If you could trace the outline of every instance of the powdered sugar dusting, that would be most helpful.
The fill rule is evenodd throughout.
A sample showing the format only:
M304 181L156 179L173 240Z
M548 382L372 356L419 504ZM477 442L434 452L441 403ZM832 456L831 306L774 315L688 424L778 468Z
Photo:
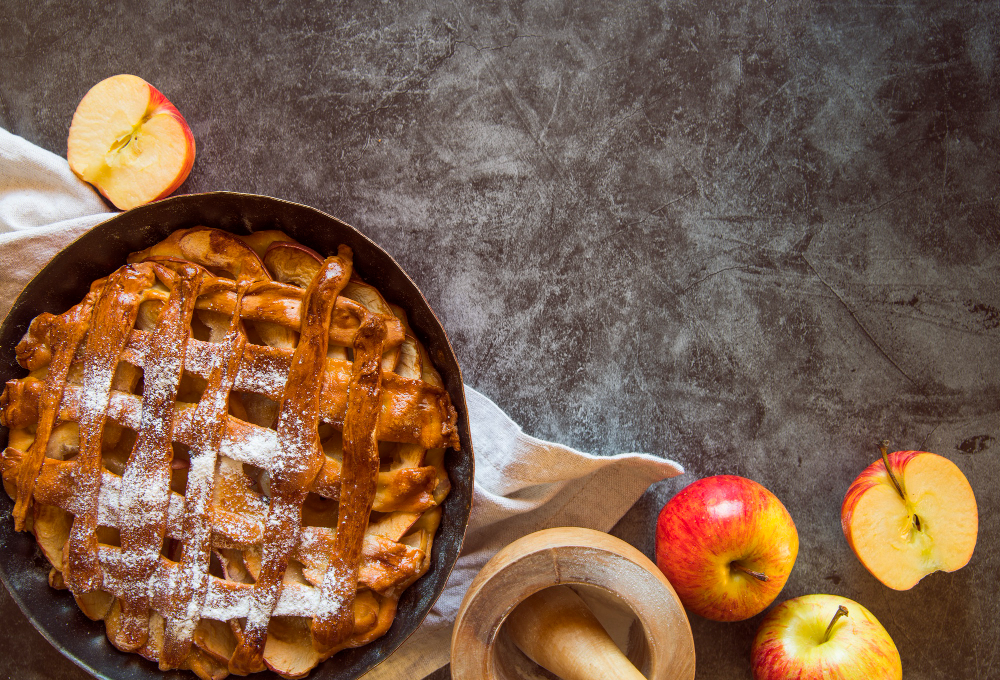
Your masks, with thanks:
M219 453L237 461L271 471L282 464L283 458L283 453L279 445L276 431L253 426L247 426L241 433L234 435L231 430L229 434L222 442Z
M185 511L183 557L175 592L185 605L185 610L169 621L168 633L186 645L190 640L208 594L208 571L211 547L211 507L219 445L226 430L229 392L232 386L234 366L245 344L238 320L239 300L230 330L221 341L221 352L214 355L214 361L202 399L193 415L198 428L203 430L204 444L192 448L187 482Z

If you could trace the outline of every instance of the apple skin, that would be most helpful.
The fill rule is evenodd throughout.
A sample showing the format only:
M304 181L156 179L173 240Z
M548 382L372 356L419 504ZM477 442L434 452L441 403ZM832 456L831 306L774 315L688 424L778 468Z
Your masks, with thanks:
M890 469L907 494L905 499L899 496L882 459L872 462L849 486L841 506L841 524L846 539L852 550L868 571L885 585L896 590L907 590L916 585L924 576L938 570L954 571L966 565L972 557L978 532L978 513L974 494L963 473L948 459L933 453L908 450L887 454ZM869 553L874 549L861 544L865 525L883 528L889 526L898 527L899 531L885 540L875 542L875 547L887 546L894 552L879 563L878 556ZM862 502L877 495L893 500L894 514L866 517L872 510ZM907 542L900 536L904 529L909 531L912 541L917 544L907 560L902 559L901 547ZM915 484L918 467L924 470L923 478L932 477L931 486L942 498L929 500L928 483ZM921 530L915 533L910 524L914 513L924 518ZM913 493L907 491L909 477Z
M859 498L870 489L878 485L893 486L883 461L879 459L870 464L866 469L862 471L849 487L842 504L842 527L848 527L850 516ZM898 451L887 455L893 472L899 478L908 463L923 452L917 451Z
M177 176L172 183L163 189L153 200L159 200L172 194L187 178L193 166L195 158L196 147L194 137L189 125L178 109L158 89L147 83L150 91L149 117L161 114L166 115L176 119L186 138L186 147L188 151L184 158L184 162Z
M717 621L740 621L760 613L775 599L787 580L797 556L799 541L795 525L786 508L775 495L758 483L740 476L722 475L701 479L684 488L665 505L658 516L655 549L658 566L671 583L686 607L700 616ZM766 575L767 581L760 581L734 565Z
M105 79L93 86L82 99L74 114L67 142L67 157L71 170L82 179L90 183L108 200L117 207L124 210L169 196L184 182L192 169L196 153L194 136L187 122L175 106L154 86L134 75L120 74ZM118 154L112 149L122 138L114 139L132 127L132 136L148 132L154 127L171 138L170 151L163 153L147 152L144 160L126 159L129 154ZM135 182L124 183L113 180L113 176L130 172L137 177ZM160 165L166 165L168 169L156 171ZM122 189L123 184L135 185Z
M902 680L902 668L899 653L887 631L867 609L852 600L834 595L814 594L785 601L774 608L764 617L752 644L751 665L754 680ZM830 631L830 639L824 639L829 624L841 605L848 609L848 615L839 618Z

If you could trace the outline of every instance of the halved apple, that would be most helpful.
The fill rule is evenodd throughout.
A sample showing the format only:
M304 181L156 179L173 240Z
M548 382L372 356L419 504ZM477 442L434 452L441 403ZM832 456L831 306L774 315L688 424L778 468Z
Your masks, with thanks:
M137 76L121 74L103 80L90 89L77 107L69 132L67 155L70 167L75 174L93 185L118 208L125 210L168 196L182 184L191 170L195 155L195 141L188 124L173 104L153 86Z
M917 451L901 451L889 454L883 443L883 457L866 468L850 486L845 496L841 510L842 528L850 546L864 566L885 585L896 590L909 590L926 575L936 571L954 571L968 564L974 551L978 530L978 511L974 494L965 476L955 464L940 455Z

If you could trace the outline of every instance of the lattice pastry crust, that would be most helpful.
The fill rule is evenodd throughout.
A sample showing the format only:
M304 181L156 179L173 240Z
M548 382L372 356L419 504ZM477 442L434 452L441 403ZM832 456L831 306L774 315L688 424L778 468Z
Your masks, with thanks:
M277 230L242 236L198 226L176 232L93 286L83 301L61 315L39 314L16 349L19 363L31 372L25 379L8 381L0 401L0 420L11 432L0 466L17 530L31 530L51 564L50 585L70 590L87 617L103 620L113 645L158 662L161 669L184 668L212 680L266 669L297 679L341 649L368 644L389 630L401 592L426 572L449 481L443 465L446 448L458 448L455 413L439 375L407 325L405 314L354 274L350 248L325 259Z

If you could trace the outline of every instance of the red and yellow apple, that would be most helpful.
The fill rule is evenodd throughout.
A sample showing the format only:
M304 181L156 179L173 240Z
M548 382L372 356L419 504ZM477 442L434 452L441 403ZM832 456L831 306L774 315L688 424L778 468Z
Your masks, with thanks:
M82 179L92 184L118 208L125 210L168 196L182 184L191 170L195 155L194 137L186 121L173 104L153 86L137 76L124 74L110 77L98 83L88 91L76 109L69 132L67 156L71 170Z
M723 475L700 479L683 489L665 505L658 516L655 548L657 563L689 610L706 618L718 621L739 621L762 612L775 599L787 580L796 559L799 541L795 525L786 508L775 495L758 483L738 476Z
M863 565L882 583L896 590L909 590L926 575L936 571L954 571L968 564L976 545L978 529L978 512L974 494L965 476L955 464L940 455L917 451L901 451L889 454L883 443L883 457L866 468L848 488L841 509L842 528L848 543Z
M798 680L804 678L816 680L902 680L902 670L900 656L889 634L874 616L863 606L849 599L833 595L813 594L785 601L774 608L764 617L752 645L751 663L754 680Z

